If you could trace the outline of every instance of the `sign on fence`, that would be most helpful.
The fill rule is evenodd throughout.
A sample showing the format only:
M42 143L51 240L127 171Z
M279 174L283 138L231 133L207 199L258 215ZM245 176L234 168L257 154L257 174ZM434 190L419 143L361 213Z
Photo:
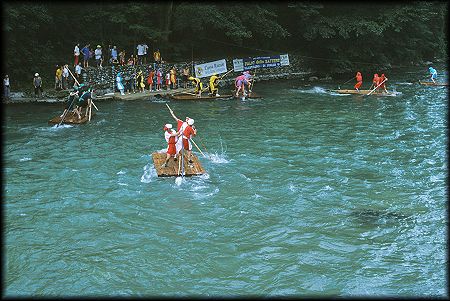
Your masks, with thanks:
M224 59L216 61L201 64L197 65L194 66L195 72L195 76L198 78L208 77L214 74L227 73L226 60Z
M282 55L250 58L236 59L233 60L233 68L235 72L241 71L245 71L258 68L269 68L283 66L289 66L289 57L287 53Z

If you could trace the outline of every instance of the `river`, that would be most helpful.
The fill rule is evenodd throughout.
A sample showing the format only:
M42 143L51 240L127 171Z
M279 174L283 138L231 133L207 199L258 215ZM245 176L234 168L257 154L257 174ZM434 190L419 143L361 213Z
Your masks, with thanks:
M254 90L265 97L259 99L204 101L169 101L153 98L146 101L96 101L99 110L90 123L78 126L48 126L47 121L61 112L62 105L57 103L7 104L4 108L3 138L4 222L4 296L447 296L447 131L448 91L446 87L422 87L410 79L411 73L390 75L388 87L400 93L393 97L339 95L327 90L336 88L336 84L316 82L309 85L298 81L256 82ZM174 122L165 106L167 102L178 117L193 117L199 133L195 140L207 157L195 151L208 174L182 179L157 177L150 153L166 148L162 127L165 123Z

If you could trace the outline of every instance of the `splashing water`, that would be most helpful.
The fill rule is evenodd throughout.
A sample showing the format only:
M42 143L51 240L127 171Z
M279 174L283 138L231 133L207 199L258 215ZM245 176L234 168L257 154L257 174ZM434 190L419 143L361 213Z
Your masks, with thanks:
M209 159L210 157L211 162L216 163L220 163L218 164L225 163L229 163L229 160L227 160L226 155L225 153L218 154L217 152L213 154L209 154Z
M149 163L145 165L143 169L144 169L144 173L141 177L141 182L144 183L149 183L156 177L157 177L156 169L154 168L152 163Z

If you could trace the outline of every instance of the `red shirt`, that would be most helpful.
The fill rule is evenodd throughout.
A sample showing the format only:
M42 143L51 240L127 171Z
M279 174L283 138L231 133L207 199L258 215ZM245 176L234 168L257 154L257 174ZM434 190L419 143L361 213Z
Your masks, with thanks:
M177 121L177 133L179 131L183 123L183 121L179 119Z
M194 130L189 124L184 131L183 134L183 135L189 139L193 136L191 135L195 135Z
M359 82L360 81L362 81L362 76L359 72L356 76L356 80Z

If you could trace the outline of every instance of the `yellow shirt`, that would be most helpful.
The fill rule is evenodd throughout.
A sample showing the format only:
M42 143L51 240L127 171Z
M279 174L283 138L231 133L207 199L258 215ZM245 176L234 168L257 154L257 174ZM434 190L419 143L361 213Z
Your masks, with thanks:
M215 88L217 85L217 83L215 83L216 79L218 79L220 78L214 75L210 77L209 83L211 88Z
M59 68L57 69L55 74L58 79L60 79L62 76L62 72L61 68Z

